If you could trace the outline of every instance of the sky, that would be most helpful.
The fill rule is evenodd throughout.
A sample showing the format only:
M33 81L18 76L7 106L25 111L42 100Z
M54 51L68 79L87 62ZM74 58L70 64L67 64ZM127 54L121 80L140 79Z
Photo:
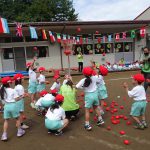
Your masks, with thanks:
M119 20L132 20L145 10L147 8L150 6L150 0L73 0L74 7L76 11L76 13L79 13L78 18L82 21L94 21Z

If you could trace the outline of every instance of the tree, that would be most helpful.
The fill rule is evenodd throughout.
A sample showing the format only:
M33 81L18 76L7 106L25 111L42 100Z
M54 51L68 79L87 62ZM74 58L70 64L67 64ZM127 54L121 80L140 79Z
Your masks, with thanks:
M73 7L73 1L71 0L1 0L0 3L0 16L8 19L9 22L15 22L13 21L24 22L35 22L54 21L76 21L78 17L78 14L75 13L75 9Z

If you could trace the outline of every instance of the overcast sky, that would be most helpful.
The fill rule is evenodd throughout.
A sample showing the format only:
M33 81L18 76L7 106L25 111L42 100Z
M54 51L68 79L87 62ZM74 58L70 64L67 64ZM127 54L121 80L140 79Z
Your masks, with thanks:
M150 0L73 0L75 9L76 9L76 12L79 13L79 20L86 21L93 21L112 20L132 20L147 8L150 6Z

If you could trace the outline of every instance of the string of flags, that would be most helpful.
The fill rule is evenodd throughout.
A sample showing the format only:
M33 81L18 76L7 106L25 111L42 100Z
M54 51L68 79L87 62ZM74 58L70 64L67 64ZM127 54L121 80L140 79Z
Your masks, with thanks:
M41 29L40 27L42 38L44 40L48 40L47 33L48 33L51 43L55 43L57 41L59 43L61 43L61 41L70 43L75 44L81 44L85 43L88 44L89 42L89 38L87 37L78 36L74 36L63 34L58 33L50 31L47 32L45 29ZM139 28L141 29L133 29L135 30L126 31L119 33L115 33L107 35L100 35L98 30L95 33L97 41L97 43L101 43L102 42L104 43L108 41L108 42L112 42L113 38L118 42L119 41L122 39L125 40L127 39L127 33L130 33L130 38L134 39L135 37L136 39L136 31L140 31L140 36L141 38L145 38L146 32L146 26L144 27ZM7 21L5 18L0 18L0 33L5 33L9 34L10 33ZM38 39L37 29L38 30L40 29L36 27L35 27L29 26L29 28L31 39ZM23 28L21 23L16 23L16 36L19 37L23 37ZM81 32L81 28L77 28L77 32Z

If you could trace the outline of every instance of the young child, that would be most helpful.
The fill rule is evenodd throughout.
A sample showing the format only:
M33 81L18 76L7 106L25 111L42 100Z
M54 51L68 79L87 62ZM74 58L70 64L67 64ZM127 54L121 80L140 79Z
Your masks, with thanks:
M94 107L95 110L98 116L98 120L97 125L99 126L103 124L104 124L104 122L101 116L99 109L100 105L99 107L99 102L97 90L97 86L98 78L96 76L92 76L93 70L92 71L91 67L85 67L83 70L83 75L86 77L79 81L79 82L76 86L76 88L79 88L84 90L85 94L85 126L84 126L86 130L90 131L93 128L90 125L90 121L89 123L90 117L90 111L89 113L90 108Z
M18 74L14 75L15 84L15 88L14 88L18 95L18 96L22 97L25 96L24 87L22 85L22 79L24 78L22 74ZM23 98L21 99L20 100L16 102L17 108L20 114L20 118L21 128L23 129L27 129L30 127L28 126L27 125L23 123L24 111L24 98Z
M61 84L60 83L60 76L56 74L55 76L54 74L53 80L54 78L54 82L50 89L50 90L54 90L55 89L59 92Z
M146 99L146 94L143 86L142 85L142 84L145 80L144 76L141 74L136 74L135 76L134 74L132 81L133 85L135 85L135 87L130 91L129 92L128 85L127 83L123 83L125 84L123 85L127 92L129 96L129 97L133 97L134 102L131 107L131 111L130 114L137 124L134 128L141 129L147 128L147 124L145 118L145 114L147 102ZM140 119L141 116L142 122Z
M100 101L100 106L101 104L100 110L101 114L104 114L104 109L103 108L105 100L105 98L106 100L108 96L107 91L103 77L104 75L105 77L108 73L108 71L106 67L102 66L100 66L99 69L99 73L98 78L99 82L97 83L98 89L97 87L98 92L98 96Z
M52 131L56 131L55 134L56 135L62 135L62 131L66 126L67 128L68 123L69 123L68 119L66 119L65 111L64 110L61 106L63 104L64 98L62 95L58 94L55 99L55 102L48 110L45 117L46 117L45 120L45 124L46 128L50 131L48 132Z
M70 80L69 80L65 83L67 84L62 85L60 89L60 95L61 93L64 97L64 101L62 107L65 111L66 117L67 118L71 120L75 119L77 114L78 114L79 110L79 106L76 101L76 90L73 86L73 82Z
M27 63L26 67L27 65L27 70L29 74L29 81L28 92L31 96L31 104L30 104L32 108L35 108L35 104L36 100L35 100L37 89L37 76L35 71L36 69L35 70L34 65L36 58L35 59L34 57L33 62L32 62Z
M38 82L37 88L37 92L41 92L41 91L45 90L46 87L45 82L45 75L44 77L43 73L46 69L44 67L40 67L38 70L40 74L37 78Z
M67 83L69 79L70 80L72 81L72 77L69 75L65 75L65 80L63 81L63 85Z
M18 137L24 136L25 132L21 127L19 116L19 112L17 108L16 101L20 100L25 97L23 96L25 95L19 96L18 96L15 90L11 88L10 89L10 84L12 81L10 77L5 77L0 81L2 82L2 86L0 90L0 93L1 99L5 101L4 108L3 119L4 117L3 133L1 139L3 141L7 141L8 139L7 135L8 125L9 119L14 118L16 119L16 125L18 129L17 136Z

